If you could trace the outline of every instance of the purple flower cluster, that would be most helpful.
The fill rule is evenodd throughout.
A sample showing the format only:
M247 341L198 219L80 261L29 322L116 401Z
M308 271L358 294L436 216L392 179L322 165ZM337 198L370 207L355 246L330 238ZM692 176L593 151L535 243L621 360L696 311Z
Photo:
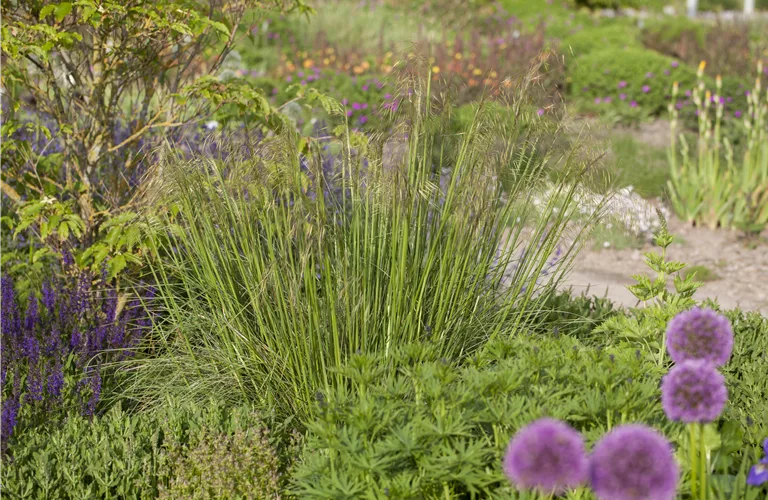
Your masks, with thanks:
M692 360L676 365L663 379L661 388L662 394L662 406L668 418L686 423L711 422L719 416L725 406L728 396L724 378L711 363L703 360Z
M585 454L583 440L579 433L563 422L543 417L520 430L510 442L503 463L504 472L513 483L522 489L535 490L545 494L562 494L589 481L590 485L598 498L608 500L666 500L675 498L679 474L670 443L658 432L643 425L626 425L618 427L604 436L596 445L590 457Z
M678 467L675 461L670 443L661 434L650 428L642 425L632 424L617 427L602 438L595 446L590 462L590 479L592 488L599 499L609 500L642 500L640 499L669 500L675 498L678 479Z
M90 273L80 272L73 278L45 282L40 294L41 300L32 293L27 300L26 309L22 312L11 278L3 276L1 280L2 296L2 338L0 344L2 391L2 452L7 449L8 441L17 426L21 408L30 407L24 413L34 422L44 415L65 410L72 403L79 405L84 415L93 415L100 397L102 385L101 362L106 359L117 360L133 355L135 348L150 324L150 317L138 299L130 300L118 314L118 294L102 279L94 280ZM146 300L151 299L154 293L152 289L146 291Z
M678 363L688 360L705 360L717 366L725 364L730 357L733 345L733 331L727 318L710 309L693 308L674 317L669 323L667 330L667 349L672 359Z
M504 459L503 468L510 480L519 487L526 489L534 489L544 493L561 494L586 482L588 464L584 448L584 442L579 433L563 422L552 419L545 418L536 421L521 429L511 441Z

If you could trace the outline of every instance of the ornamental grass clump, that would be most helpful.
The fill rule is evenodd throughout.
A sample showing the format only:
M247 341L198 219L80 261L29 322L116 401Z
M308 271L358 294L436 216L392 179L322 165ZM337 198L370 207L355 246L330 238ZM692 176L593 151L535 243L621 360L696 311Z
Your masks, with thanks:
M596 445L590 458L590 480L591 486L597 497L602 500L671 500L675 498L678 480L678 468L671 445L660 433L644 425L630 424L617 427L600 439Z
M531 299L554 290L593 218L578 223L569 220L576 207L573 198L585 167L579 159L542 142L552 130L525 102L525 92L511 97L507 109L514 120L497 121L481 102L472 121L460 134L446 133L452 106L430 92L429 81L406 79L390 134L368 137L339 128L327 151L317 141L301 139L289 129L254 146L252 154L236 153L221 161L206 156L183 161L170 153L146 184L148 201L159 206L172 206L179 211L170 241L158 249L164 260L152 263L166 320L151 341L163 354L140 362L130 393L148 406L162 400L168 392L188 401L202 400L212 391L231 401L254 401L274 408L282 415L308 416L315 393L337 385L343 379L336 369L356 351L390 353L397 345L428 340L435 341L446 360L467 356L491 338L513 331L535 318L539 302ZM547 266L567 230L574 232L555 267ZM555 194L537 210L531 200L554 185ZM511 280L504 275L523 247L532 243L536 247L518 259ZM517 215L528 224L508 228ZM502 187L501 179L508 175L511 180ZM537 283L546 268L548 278Z
M511 481L521 489L535 490L545 494L562 494L569 490L577 487L586 481L588 466L583 439L578 432L563 422L548 418L543 418L532 423L520 430L510 442L503 463L504 472Z

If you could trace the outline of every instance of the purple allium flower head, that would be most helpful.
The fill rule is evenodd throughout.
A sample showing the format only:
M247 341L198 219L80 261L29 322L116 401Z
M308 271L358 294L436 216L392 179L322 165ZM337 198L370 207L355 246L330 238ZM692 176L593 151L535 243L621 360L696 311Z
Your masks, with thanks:
M669 419L688 423L713 421L720 415L727 400L728 396L724 378L711 363L705 360L690 360L677 365L670 370L668 374L664 376L661 387L662 395L662 406Z
M618 83L618 87L619 89L623 89L623 88L627 87L627 82L622 80Z
M736 110L734 113L734 115L736 118L740 118L742 116L742 112L740 110Z
M642 91L643 93L647 93L651 90L649 85L645 85L642 87Z
M617 427L607 434L596 444L590 459L590 478L592 489L600 500L671 500L675 498L678 479L678 467L675 461L670 443L658 432L647 426L638 424L631 424Z
M679 62L675 60L671 62L671 66L674 68L677 68L679 66Z
M667 330L667 349L672 359L677 363L687 360L706 360L718 366L726 363L730 357L733 345L733 333L730 323L727 318L710 309L695 308L680 313L669 322Z
M584 449L584 443L580 434L565 423L554 419L542 418L519 430L510 442L503 463L503 469L508 478L520 488L533 489L547 493L562 493L583 483L587 479L588 463Z
M768 438L764 440L763 446L764 452L766 456L761 459L759 463L751 468L747 478L747 484L754 486L759 486L764 483L768 482Z
M630 107L634 108L638 106L638 103L634 100L633 99L630 103Z

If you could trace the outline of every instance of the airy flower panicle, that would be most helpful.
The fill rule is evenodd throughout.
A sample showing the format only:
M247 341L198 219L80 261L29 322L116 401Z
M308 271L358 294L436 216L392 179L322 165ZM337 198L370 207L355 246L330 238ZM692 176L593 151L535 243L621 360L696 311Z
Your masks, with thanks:
M520 488L536 490L545 493L560 494L583 483L587 479L588 463L581 435L565 423L554 419L542 418L521 429L510 442L504 459L503 468L510 480Z
M596 445L590 460L590 478L592 489L600 500L671 500L675 498L678 479L678 467L675 461L670 443L658 432L647 426L636 424L631 424L617 427L603 437Z

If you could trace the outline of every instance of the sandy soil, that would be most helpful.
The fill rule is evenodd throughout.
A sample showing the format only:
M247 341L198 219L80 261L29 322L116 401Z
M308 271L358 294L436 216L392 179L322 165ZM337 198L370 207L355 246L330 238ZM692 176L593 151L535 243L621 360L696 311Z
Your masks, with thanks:
M740 307L746 310L754 310L768 316L768 248L767 233L763 233L763 240L752 249L748 248L735 232L691 227L673 218L669 222L670 231L680 238L669 249L669 258L693 265L704 265L720 277L716 280L708 282L698 290L695 296L699 301L708 298L717 299L720 305L726 308ZM572 287L575 292L589 291L590 295L606 295L616 302L628 306L634 306L638 300L624 287L635 282L629 276L639 273L652 273L644 264L643 252L659 249L650 244L642 249L607 249L595 250L588 245L577 258L572 272L565 286Z

